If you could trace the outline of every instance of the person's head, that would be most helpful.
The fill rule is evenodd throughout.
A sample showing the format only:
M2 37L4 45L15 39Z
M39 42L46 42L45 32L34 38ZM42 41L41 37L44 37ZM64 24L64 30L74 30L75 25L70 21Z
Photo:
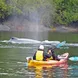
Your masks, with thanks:
M39 48L40 50L44 50L44 46L42 45L40 45Z
M52 48L48 48L48 53L50 53L54 52Z
M51 53L51 48L48 48L48 51L46 52Z

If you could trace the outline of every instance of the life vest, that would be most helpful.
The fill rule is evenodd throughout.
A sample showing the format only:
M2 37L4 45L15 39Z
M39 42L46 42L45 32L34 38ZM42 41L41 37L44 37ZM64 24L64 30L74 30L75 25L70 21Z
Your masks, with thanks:
M43 59L43 51L38 50L36 53L36 60L42 61Z
M51 57L46 59L46 61L50 60L54 60L53 59L52 55ZM47 54L49 54L48 52Z

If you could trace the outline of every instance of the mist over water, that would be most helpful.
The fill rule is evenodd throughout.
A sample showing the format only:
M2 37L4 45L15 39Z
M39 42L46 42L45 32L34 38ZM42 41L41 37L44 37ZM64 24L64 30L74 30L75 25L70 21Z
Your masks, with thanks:
M30 0L31 1L21 0L23 1L19 0L7 0L7 3L11 5L13 8L13 13L11 17L9 19L8 23L7 23L11 29L11 30L22 31L43 31L48 29L44 26L50 26L52 22L52 18L49 16L52 16L54 14L54 10L53 5L50 4L49 1L45 0L47 1L41 0L43 1L36 1L34 0L33 2ZM18 11L20 14L17 14Z

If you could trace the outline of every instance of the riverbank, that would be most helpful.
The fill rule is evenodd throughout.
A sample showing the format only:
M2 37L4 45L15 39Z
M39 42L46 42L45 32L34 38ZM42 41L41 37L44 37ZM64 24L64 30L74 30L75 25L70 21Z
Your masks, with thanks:
M76 27L77 28L72 27L60 26L56 27L53 27L52 30L53 32L57 32L55 31L60 32L78 32L78 28Z
M21 25L17 25L13 26L12 24L7 25L5 24L1 25L3 24L0 24L0 31L20 31L24 32L29 30L30 31L46 31L59 32L78 32L78 28L76 27L77 28L73 27L69 27L63 26L58 26L49 28L42 25L40 25L33 23L32 24L28 23L26 25L22 25L21 27Z

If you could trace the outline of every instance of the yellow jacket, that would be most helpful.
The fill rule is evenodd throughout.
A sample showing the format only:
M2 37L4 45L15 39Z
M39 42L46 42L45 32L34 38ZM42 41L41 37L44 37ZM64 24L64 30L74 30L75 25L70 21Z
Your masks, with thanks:
M36 52L36 60L42 61L43 59L43 51L39 50Z

